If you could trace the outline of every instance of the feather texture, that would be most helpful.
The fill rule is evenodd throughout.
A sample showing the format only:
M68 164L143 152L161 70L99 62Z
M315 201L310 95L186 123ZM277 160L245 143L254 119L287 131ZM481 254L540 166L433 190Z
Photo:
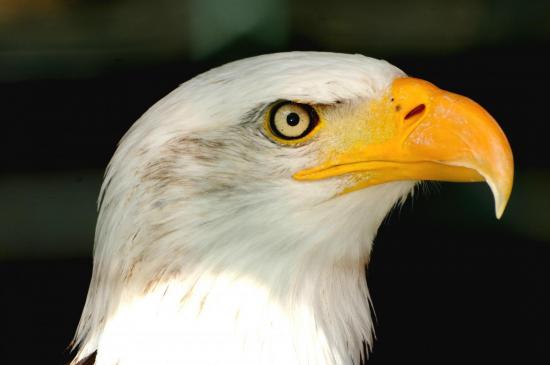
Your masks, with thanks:
M94 270L87 299L75 339L79 347L73 365L96 352L96 365L187 364L358 364L363 354L363 341L372 345L372 325L364 270L378 226L391 208L410 192L415 182L394 182L339 196L349 180L344 177L309 184L292 180L292 173L316 161L317 143L291 148L275 144L262 134L263 116L268 105L281 99L333 106L343 113L352 112L355 104L380 96L394 78L404 74L388 63L358 55L305 52L295 52L261 56L231 63L203 74L187 82L153 106L127 131L108 167L101 192L94 255Z

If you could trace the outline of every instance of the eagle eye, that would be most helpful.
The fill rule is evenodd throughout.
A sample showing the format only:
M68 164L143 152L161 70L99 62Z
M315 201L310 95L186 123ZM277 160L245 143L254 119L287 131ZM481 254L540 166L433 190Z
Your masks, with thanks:
M268 131L275 139L290 142L300 142L312 132L319 123L319 117L314 108L309 105L286 101L277 104L272 107L269 113L268 120Z

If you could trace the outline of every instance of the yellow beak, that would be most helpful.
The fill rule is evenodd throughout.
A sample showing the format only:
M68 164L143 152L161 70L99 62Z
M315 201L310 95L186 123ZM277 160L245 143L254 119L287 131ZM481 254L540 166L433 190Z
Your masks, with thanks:
M513 181L513 159L511 149L505 135L490 114L476 103L468 98L442 90L425 81L413 78L401 78L394 81L390 93L369 105L368 117L357 120L364 128L348 128L340 138L344 141L337 150L327 154L327 159L317 166L297 172L293 178L300 180L318 180L353 173L358 177L353 185L344 192L397 180L432 180L462 182L487 181L494 195L497 218L501 217L510 195ZM376 138L372 138L372 131L385 131ZM356 134L350 139L350 133Z

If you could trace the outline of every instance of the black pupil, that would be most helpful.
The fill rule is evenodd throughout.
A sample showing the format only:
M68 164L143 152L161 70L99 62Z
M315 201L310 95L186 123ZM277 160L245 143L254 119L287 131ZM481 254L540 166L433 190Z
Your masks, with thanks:
M295 126L299 124L300 118L298 114L293 112L288 114L286 120L287 120L287 124L294 127Z

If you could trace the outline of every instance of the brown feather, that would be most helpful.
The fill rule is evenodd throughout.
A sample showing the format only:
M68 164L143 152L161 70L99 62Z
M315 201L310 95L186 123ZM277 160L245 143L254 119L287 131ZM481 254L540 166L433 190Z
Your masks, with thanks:
M93 365L95 364L96 352L93 352L92 354L78 362L76 365Z

